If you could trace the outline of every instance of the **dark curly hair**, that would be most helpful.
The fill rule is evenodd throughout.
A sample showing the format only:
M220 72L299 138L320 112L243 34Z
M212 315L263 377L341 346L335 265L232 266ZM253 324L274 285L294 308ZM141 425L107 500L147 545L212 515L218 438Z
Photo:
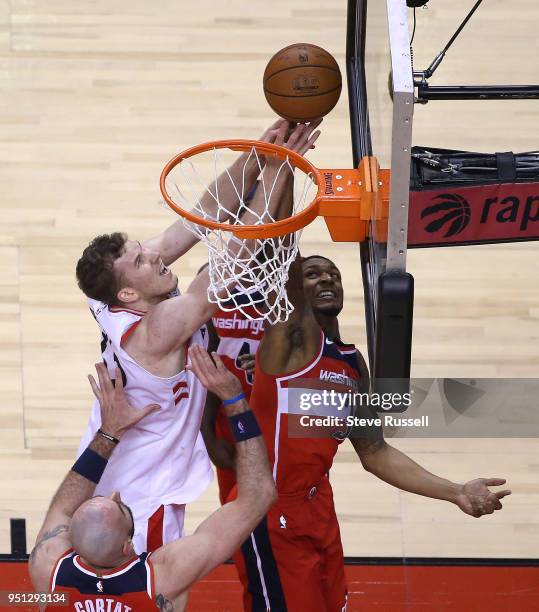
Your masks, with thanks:
M114 261L122 255L127 238L126 234L118 232L100 235L93 239L85 249L76 266L76 274L78 285L85 295L110 305L117 303L117 294L120 288L118 279L114 273L113 268Z

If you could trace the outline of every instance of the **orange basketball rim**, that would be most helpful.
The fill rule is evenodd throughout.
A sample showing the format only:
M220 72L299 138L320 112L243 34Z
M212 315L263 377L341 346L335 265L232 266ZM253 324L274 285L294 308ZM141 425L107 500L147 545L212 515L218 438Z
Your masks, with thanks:
M390 170L380 169L376 157L363 157L357 169L318 169L303 156L282 146L255 140L241 140L229 139L204 143L193 147L177 155L168 162L161 173L160 188L167 205L178 214L190 222L215 230L231 232L240 239L257 239L272 238L296 232L310 223L318 216L324 216L332 241L339 242L358 242L366 239L370 220L382 221L387 218L389 198L389 186ZM175 202L167 190L166 180L172 170L184 161L205 152L220 149L247 152L254 150L260 155L271 154L285 160L311 177L317 188L317 193L314 199L300 211L284 219L272 222L253 225L236 225L202 218Z

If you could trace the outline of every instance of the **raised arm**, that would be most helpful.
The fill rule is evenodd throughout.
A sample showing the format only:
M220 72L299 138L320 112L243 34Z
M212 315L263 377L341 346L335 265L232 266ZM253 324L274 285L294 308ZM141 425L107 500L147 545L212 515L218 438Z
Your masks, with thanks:
M283 197L286 191L290 186L293 178L290 167L279 156L266 156L265 165L259 179L256 190L248 206L242 212L242 222L246 225L254 224L262 217L266 223L270 216L275 219L279 218L279 210L287 207L289 216L292 204L291 197L283 208ZM299 124L293 127L285 120L278 124L273 136L273 143L303 155L308 151L313 148L321 133L318 127L323 123L321 119L308 124Z
M227 441L216 436L216 419L221 405L221 401L213 392L207 391L206 400L202 418L200 430L209 456L213 464L220 468L234 469L234 459L235 451L234 446ZM207 324L210 335L210 341L208 347L208 353L216 352L220 341L211 320L210 319Z
M254 225L262 221L267 224L272 220L278 220L291 214L293 202L293 176L290 166L280 157L266 154L264 167L260 175L255 192L248 205L244 206L241 212L241 220L243 225ZM323 119L307 124L300 124L291 128L289 123L283 120L275 132L274 143L302 155L314 147L321 132L317 129L321 123ZM240 241L234 241L229 244L229 257L241 260L250 258L257 245L251 240ZM270 243L266 243L266 248L270 249Z
M271 374L284 374L302 367L314 356L318 346L321 331L313 313L311 304L305 299L302 260L299 250L296 258L289 268L286 289L288 299L294 308L287 321L271 325L266 323L264 336L259 346L258 355L261 366L264 372ZM278 215L280 219L289 214L292 206L293 187L290 183L283 192Z
M49 578L55 562L71 545L69 534L69 526L73 515L79 506L91 497L111 455L123 434L148 414L160 407L154 403L140 410L132 408L128 403L123 391L121 371L116 370L116 386L114 387L104 364L99 362L96 366L99 380L99 387L91 375L89 377L93 392L100 403L102 426L86 450L80 457L68 473L53 498L29 559L29 570L33 585L37 591L47 591L49 587Z
M159 549L152 555L155 577L155 585L158 601L161 605L171 602L192 584L230 557L236 551L265 514L276 498L276 492L267 457L265 446L253 416L245 399L241 398L224 406L237 439L236 450L236 463L238 494L237 499L227 504L215 512L199 526L193 535L173 542ZM229 401L242 395L240 383L226 368L215 352L211 357L200 347L192 346L189 351L192 369L204 385L222 400Z
M235 470L235 446L227 440L216 436L216 423L219 410L221 406L221 401L215 394L208 392L201 425L201 431L209 457L212 462L216 467L224 469ZM239 355L237 359L240 364L240 368L248 374L254 376L256 355L249 353L250 354Z
M289 268L289 276L286 287L288 298L294 308L287 321L271 325L265 324L265 332L258 349L258 358L263 371L269 374L285 374L302 367L314 356L319 345L321 329L317 322L310 305L305 299L303 291L303 275L301 257L299 251L296 259Z
M152 355L158 358L165 354L176 351L186 343L196 330L206 323L213 315L218 308L217 304L208 301L209 274L207 266L193 279L186 292L178 296L164 300L158 304L145 316L144 327L137 333L140 342L144 343L146 353L151 357Z
M217 417L221 404L221 400L211 392L207 392L206 400L201 425L201 433L210 459L215 466L222 469L227 469L234 470L234 466L235 448L229 441L222 438L218 438L216 434L216 423Z
M202 324L212 317L217 308L216 304L208 302L207 293L209 282L208 268L204 268L193 281L185 294L166 300L155 306L145 318L144 328L137 332L139 338L146 333L146 337L141 340L145 345L145 351L156 356L178 350ZM295 127L289 134L289 123L282 120L277 125L270 138L275 142L302 154L313 147L320 134L317 128L320 122ZM266 178L274 190L272 214L277 215L279 207L283 206L283 198L291 207L291 191L287 175L278 171L281 162L269 161ZM265 207L264 196L259 186L245 214L261 215ZM241 251L243 243L235 241L230 246L237 256Z
M245 182L246 192L254 185L260 170L258 163L254 157L248 160L249 153L244 153L228 168L228 172L223 172L208 188L201 197L201 203L210 216L218 219L217 204L209 192L220 194L220 200L226 203L227 209L231 212L236 212L240 204L239 198L233 186ZM185 227L183 220L179 219L159 235L146 241L145 245L155 251L159 252L165 265L168 266L184 254L198 241L198 237ZM275 142L276 134L285 120L279 119L262 134L260 140L271 143ZM225 214L222 209L218 220L225 221ZM192 214L199 214L194 208Z
M315 353L320 337L320 328L315 318L310 304L306 302L303 290L303 276L301 256L299 251L296 260L290 265L286 289L288 298L294 308L287 321L273 325L266 324L264 337L257 352L263 370L269 374L286 373L303 366ZM320 133L318 129L319 121L309 125L298 125L283 144L303 154L313 147ZM293 183L289 176L283 175L287 180L281 179L278 193L279 197L274 203L273 215L277 219L285 218L291 214L293 203ZM278 165L278 161L273 170L274 174Z

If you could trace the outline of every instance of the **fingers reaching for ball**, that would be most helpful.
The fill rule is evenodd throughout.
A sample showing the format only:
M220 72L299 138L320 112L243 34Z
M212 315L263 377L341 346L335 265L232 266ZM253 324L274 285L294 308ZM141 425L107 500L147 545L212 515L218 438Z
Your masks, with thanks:
M315 144L322 131L317 129L321 124L324 119L320 118L307 124L299 124L296 128L292 130L285 144L286 147L297 152L302 155L311 149L315 148Z
M321 133L319 127L324 119L320 118L309 123L301 123L295 124L283 119L277 121L263 134L262 141L280 146L295 152L301 155L305 155L310 150L315 148L315 144ZM265 155L266 161L270 166L281 167L283 159L280 155L271 155Z
M282 146L303 155L309 150L315 147L315 143L322 132L317 129L322 123L322 118L309 123L291 124L284 120L278 125L277 129L273 130L270 137L273 136L273 143L277 145Z
M265 131L259 139L261 141L270 143L275 144L276 139L280 133L282 129L289 130L289 124L287 120L282 118L279 118ZM282 127L286 125L286 128Z

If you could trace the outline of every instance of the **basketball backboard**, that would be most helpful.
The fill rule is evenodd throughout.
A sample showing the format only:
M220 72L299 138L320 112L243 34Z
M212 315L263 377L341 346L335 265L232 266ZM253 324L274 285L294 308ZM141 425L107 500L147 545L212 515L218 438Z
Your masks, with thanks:
M368 239L360 244L370 367L372 379L409 378L413 301L413 278L406 271L409 182L414 92L406 0L386 0L389 47L391 59L391 73L390 84L393 103L391 138L391 169L390 192L387 229L379 221L382 211L374 210ZM348 0L347 68L353 160L356 167L364 156L376 155L372 148L368 107L365 62L365 53L367 34L367 0Z

